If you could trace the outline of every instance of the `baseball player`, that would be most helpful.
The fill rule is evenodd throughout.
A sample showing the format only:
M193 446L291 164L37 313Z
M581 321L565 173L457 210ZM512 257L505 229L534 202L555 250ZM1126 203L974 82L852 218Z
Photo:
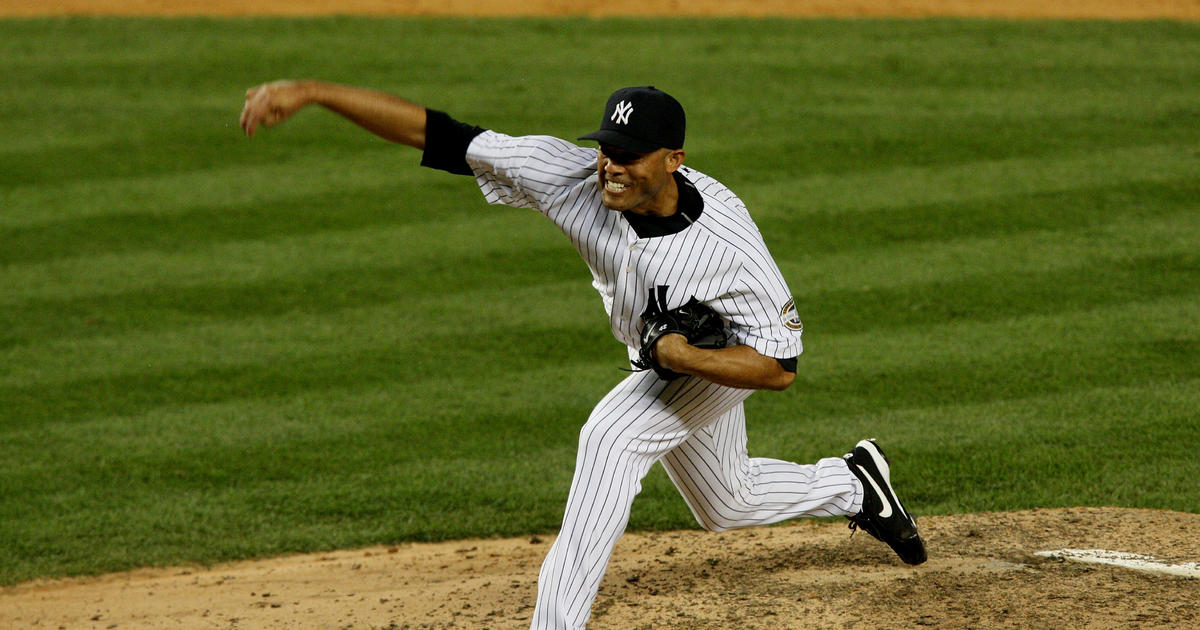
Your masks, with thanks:
M845 456L825 458L808 465L748 456L743 401L757 389L784 390L794 381L803 328L789 289L743 202L719 181L684 165L685 114L677 100L652 86L618 89L607 101L599 130L580 138L598 143L593 149L548 136L515 137L456 121L445 113L367 89L308 81L268 83L248 90L240 122L246 135L287 119L304 106L317 103L383 138L423 150L422 165L474 177L487 202L536 210L560 227L589 266L615 338L627 346L633 370L600 401L580 431L576 466L559 533L540 569L533 630L584 629L614 545L625 529L633 500L652 465L660 461L702 527L714 531L773 523L794 517L841 516L891 547L906 564L923 563L927 556L913 516L905 510L892 487L888 460L874 440L861 440ZM705 343L700 341L697 321L706 322Z

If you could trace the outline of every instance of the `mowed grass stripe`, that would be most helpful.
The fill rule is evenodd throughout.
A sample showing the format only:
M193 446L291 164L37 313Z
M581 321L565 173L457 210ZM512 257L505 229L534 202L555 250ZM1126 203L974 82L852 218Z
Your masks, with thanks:
M285 278L269 277L180 287L163 286L119 293L61 299L13 300L0 317L0 349L59 338L77 339L117 333L194 324L215 319L286 315L293 313L329 313L366 306L393 304L440 294L452 295L499 284L516 287L584 279L580 267L562 264L566 255L560 247L546 246L460 257L451 265L438 257L401 264L352 266L300 275L295 269ZM1157 249L1162 253L1151 255L1130 251L1095 252L1092 259L1046 271L1029 270L957 275L909 284L884 275L867 288L823 289L819 286L796 286L807 318L833 330L889 329L902 326L927 325L964 318L999 318L1027 312L1045 312L1195 292L1200 263L1197 253Z
M158 218L229 210L235 214L260 206L281 211L338 214L329 207L336 194L361 195L393 193L397 220L430 218L424 199L434 199L435 209L472 207L469 180L418 168L419 155L409 149L364 142L353 155L313 143L312 137L262 138L225 147L228 159L242 158L251 164L222 165L150 177L114 178L54 186L17 186L0 189L7 211L0 216L0 226L23 228L69 225L72 220L101 216L145 215L151 209ZM837 175L805 174L781 177L777 169L765 172L771 180L729 184L752 201L762 197L762 203L750 203L755 216L765 218L836 212L870 211L935 203L975 202L980 199L1179 179L1200 174L1192 144L1162 144L1145 146L1118 146L1086 152L961 161L950 164L875 168ZM694 159L719 169L722 162L697 149ZM330 158L337 158L340 168L329 169ZM462 199L444 197L462 190ZM312 127L308 121L295 121L301 126ZM354 135L347 127L340 135Z
M1094 224L1124 213L1136 214L1194 210L1195 179L1188 177L1163 180L1161 167L1153 184L1123 186L1110 185L1092 189L1063 191L1022 200L1002 195L996 202L1004 205L1000 214L986 212L989 199L968 204L945 202L896 208L895 204L872 210L860 218L842 216L853 204L845 203L835 212L809 212L774 221L778 205L764 202L763 223L773 228L772 238L797 241L803 248L826 252L859 240L866 244L918 238L938 230L952 235L977 229L1011 230L1053 226L1053 222ZM194 209L181 218L165 216L158 211L14 231L2 255L10 259L71 257L87 251L161 246L170 249L201 247L228 239L268 235L272 221L279 218L257 202L226 213L222 210ZM445 181L443 193L462 193L462 203L448 202L444 195L428 206L412 200L393 214L387 192L368 195L368 204L340 204L332 192L301 203L282 234L409 221L412 213L429 220L430 206L436 214L471 215L479 203L469 186L457 186ZM1012 181L1020 193L1020 178L995 178L991 172L982 181ZM815 205L838 197L832 194L810 198ZM1031 174L1042 171L1036 163L1023 165ZM345 195L353 202L360 200L351 191ZM789 201L788 205L806 205L807 196L801 202ZM782 226L782 236L773 236L777 226ZM1195 164L1194 160L1174 163ZM482 217L488 210L479 208Z
M820 328L832 332L872 331L876 334L908 326L928 326L965 319L990 321L1028 314L1046 314L1167 297L1200 294L1196 280L1200 275L1200 255L1194 252L1135 258L1110 262L1101 262L1048 272L989 274L954 280L925 284L831 292L816 290L805 293L804 300L810 326L815 319Z
M352 351L393 347L398 361L403 361L403 349L422 342L426 336L447 337L464 332L549 325L603 332L607 330L599 296L575 277L569 281L416 296L334 312L298 312L269 316L214 318L195 324L180 324L88 336L76 336L0 350L0 361L7 366L0 376L0 384L18 386L59 384L119 374L181 370L203 366L221 368L255 362L287 364L337 349ZM607 338L606 345L615 356L625 355L618 341ZM462 352L469 352L471 341L467 338L460 344ZM523 333L514 343L528 341ZM557 314L547 318L547 311Z
M23 228L64 224L81 219L150 212L163 216L256 207L290 213L329 210L325 204L307 204L306 199L327 199L337 193L358 194L392 192L395 206L410 209L396 216L429 219L420 200L426 197L441 197L443 187L468 188L467 179L418 167L420 154L413 150L358 136L347 124L323 144L310 137L245 139L235 127L206 139L211 151L221 154L221 162L200 166L174 163L172 171L123 177L112 176L47 186L43 183L0 187L0 195L9 211L0 215L0 227ZM231 126L237 121L237 111L222 114ZM338 141L350 144L353 150L338 148ZM311 128L303 116L295 123ZM263 134L281 136L282 129Z
M965 201L900 206L853 212L808 213L764 220L763 224L775 240L791 243L809 254L837 253L857 249L869 252L877 248L905 243L966 238L1019 236L1025 232L1051 230L1082 230L1133 218L1167 216L1182 222L1200 217L1200 178L1182 178L1152 183L1138 182L1054 192L1017 194Z
M1020 397L1069 387L1071 383L1098 385L1200 377L1200 339L1177 325L1150 322L1141 303L1101 309L1087 309L997 322L993 328L984 322L936 327L924 333L910 332L881 344L875 330L862 335L866 342L818 329L799 378L806 392L803 404L807 414L834 414L856 409L937 405L949 395L960 401ZM139 415L158 408L241 399L286 398L317 392L409 385L470 371L477 362L511 373L526 373L548 360L561 365L610 363L614 370L623 363L604 330L592 325L555 329L525 325L514 327L481 326L466 355L447 357L444 350L462 336L460 331L400 340L383 336L347 340L335 351L314 345L283 363L275 357L255 359L250 351L240 363L162 366L64 382L0 387L7 402L5 433L52 424L86 422L99 417ZM1177 297L1173 323L1198 314L1193 296ZM1157 306L1150 313L1166 313L1172 300L1145 300ZM927 339L920 353L903 352L918 337ZM511 353L511 340L520 340L524 353ZM1122 347L1121 357L1111 355L1110 344ZM1006 376L1014 364L1023 366L1019 374ZM1093 339L1106 339L1104 347L1089 343ZM539 394L554 398L553 391L542 389Z
M812 418L801 404L791 408L770 397L755 396L750 429L751 452L778 453L805 462L848 447L846 435L876 436L886 444L893 461L904 462L893 469L893 481L906 489L907 501L926 506L928 513L1005 510L1013 503L1042 507L1064 507L1084 505L1116 505L1198 511L1200 499L1187 488L1200 470L1200 462L1190 455L1200 446L1200 431L1180 431L1181 426L1194 426L1194 395L1200 378L1132 384L1119 383L1041 392L1025 397L965 401L948 394L942 404ZM665 480L646 492L662 492L666 505L671 485ZM1021 456L1007 456L1016 444ZM1138 465L1146 460L1155 462L1154 466ZM1180 474L1162 474L1167 469Z
M977 161L1075 153L1081 150L1104 151L1114 148L1198 141L1200 137L1179 123L1195 113L1186 102L1171 110L1151 115L1146 111L1132 108L1124 115L1101 120L1087 112L1056 120L1004 119L983 104L977 120L932 122L908 119L903 112L909 103L895 100L881 102L859 119L848 115L815 119L802 109L777 120L754 120L758 124L790 129L795 132L759 138L749 126L733 134L719 127L709 131L710 143L693 146L693 165L703 170L720 167L729 181L762 181L765 174L779 171L770 156L786 154L789 171L800 174L853 175L870 169L921 166L956 166ZM1034 112L1039 103L1025 103ZM793 118L809 119L797 126ZM1094 95L1090 98L1114 98L1110 95ZM1107 135L1105 129L1116 129Z
M1014 399L1070 391L1083 387L1116 386L1126 384L1148 385L1158 382L1175 383L1200 377L1200 341L1193 337L1173 336L1137 340L1113 339L1121 344L1122 355L1114 359L1110 348L1082 344L1087 339L1076 339L1073 344L1055 343L1043 337L1009 339L1008 344L1027 343L1020 352L1000 353L986 360L958 357L941 357L924 354L908 365L890 369L864 366L847 373L826 374L820 379L815 371L801 375L802 389L821 392L805 397L805 413L812 416L867 412L872 409L929 407L954 402L973 402ZM1074 315L1081 328L1101 334L1111 332L1088 323L1083 315Z
M834 334L819 329L809 332L803 370L797 376L805 395L795 399L796 404L815 417L876 409L922 408L973 401L1012 399L1080 388L1154 382L1173 382L1200 377L1200 338L1189 324L1190 318L1200 316L1200 303L1195 294L1048 314L1031 314L990 321L961 321L918 330Z
M606 330L595 327L522 326L518 327L478 325L468 333L462 329L440 334L422 332L406 343L383 344L366 350L339 347L298 357L295 362L246 363L220 366L199 366L144 370L127 374L116 373L54 385L0 386L0 395L6 402L3 425L6 429L57 422L72 422L93 417L139 413L158 406L227 400L232 398L281 397L333 388L365 387L421 381L425 379L471 373L481 363L506 372L531 370L549 360L564 366L577 361L590 362L609 357L615 369L624 365L615 361ZM453 358L447 357L448 348L457 352ZM462 339L469 334L472 343L464 344Z
M550 222L529 217L530 211L481 204L467 221L453 216L401 225L368 226L356 229L329 228L308 234L284 235L245 241L216 242L201 250L168 252L152 251L90 256L0 267L0 281L7 289L0 297L0 303L32 299L58 299L175 287L206 286L218 281L282 279L310 270L319 273L373 265L411 266L404 276L417 276L425 270L421 263L436 259L438 268L454 267L456 259L483 256L491 253L517 255L524 249L557 248L575 258L570 245ZM286 224L289 217L283 212L278 219ZM581 260L577 266L587 274ZM465 276L471 268L464 265Z
M391 345L402 346L420 341L421 334L442 335L494 326L547 326L547 310L557 313L551 320L558 326L606 329L600 298L577 278L565 282L491 287L484 289L402 297L375 305L348 308L334 312L294 312L283 314L213 318L197 323L174 322L162 326L89 335L78 335L0 350L0 362L7 367L0 376L0 385L50 384L114 373L204 365L217 367L240 364L249 358L258 361L291 362L338 347L350 349ZM609 339L613 348L623 348L617 341Z
M559 266L560 274L546 274L526 252L520 265L510 265L507 258L491 255L486 262L497 265L490 273L478 272L469 284L456 275L423 274L416 278L398 278L402 270L391 268L353 269L303 278L294 283L262 282L174 290L168 289L68 301L28 302L6 311L0 350L60 338L77 339L198 324L206 321L305 313L330 313L345 309L392 303L396 304L395 319L416 324L403 309L404 296L439 292L454 282L460 291L497 282L509 284L580 281L576 270ZM809 289L800 294L808 324L830 332L881 331L911 326L930 326L962 319L992 320L1024 314L1056 312L1170 296L1195 294L1200 273L1200 253L1167 253L1042 272L990 274L920 284L836 290ZM487 317L488 301L459 307L484 310L481 327L496 320ZM552 302L527 306L554 310L562 307ZM596 329L606 330L597 308ZM559 261L557 251L543 260ZM385 315L379 325L389 325Z
M208 249L192 252L139 252L0 267L1 303L16 305L27 300L69 300L79 297L154 290L165 286L194 287L227 280L287 278L300 266L321 272L355 267L374 261L380 264L413 265L408 274L421 273L420 259L437 256L447 261L463 255L558 246L563 254L563 264L578 266L582 274L588 273L552 224L525 211L481 206L468 223L451 219L407 226L373 227L251 241L212 244ZM1149 219L1123 219L1095 224L1085 230L1034 230L1021 235L1003 234L1001 238L976 238L967 234L954 241L878 243L873 251L822 252L819 256L811 255L795 241L775 238L771 231L764 234L783 270L798 292L807 287L841 288L959 277L985 268L1019 272L1063 267L1076 261L1115 255L1143 255L1186 250L1200 233L1185 204L1177 216ZM902 264L910 258L921 264Z
M481 459L517 456L524 446L571 450L568 435L576 433L603 382L557 396L533 395L551 383L550 390L567 389L564 379L615 380L625 377L602 357L599 361L581 358L556 366L482 376L471 389L442 372L421 378L347 386L344 381L309 391L279 395L253 390L240 397L209 401L183 400L124 413L82 419L74 423L47 423L10 432L15 449L51 439L63 448L58 453L40 450L27 453L21 466L7 458L2 465L10 479L26 481L31 485L14 484L13 497L35 498L48 470L60 471L55 475L123 474L142 467L159 475L169 472L171 460L225 475L226 470L262 467L278 480L307 479L313 466L332 469L367 456L358 450L387 450L389 463L466 458L476 451ZM290 467L280 459L309 461L307 466ZM95 449L97 432L103 431L105 449ZM237 455L231 459L213 457L222 450ZM357 449L340 452L350 443L358 444ZM511 391L506 397L496 395L502 388Z
M48 511L61 514L55 519L27 518L21 529L0 525L0 534L11 540L22 561L0 565L0 580L9 585L38 576L74 575L145 567L205 564L216 558L248 558L323 550L357 548L382 543L447 540L550 532L561 518L561 505L569 479L560 480L561 460L541 457L540 453L525 453L498 476L494 460L484 457L448 461L437 459L415 464L391 464L383 452L363 462L370 470L358 474L324 475L322 479L291 484L253 477L241 485L209 485L187 489L169 484L132 496L113 493L83 497L81 491L57 497ZM538 480L538 484L514 484L506 475ZM470 501L445 502L449 494L472 497Z
M1008 196L967 203L943 202L899 208L887 207L867 212L808 213L772 220L778 213L768 202L765 223L773 241L790 241L805 254L835 252L848 247L868 247L900 241L1022 231L1059 225L1094 225L1128 215L1181 212L1196 215L1197 179L1186 178L1154 182L1021 196ZM358 197L354 193L330 194L302 200L281 232L277 208L255 203L239 208L199 209L173 217L154 211L10 231L0 258L6 261L47 259L153 248L169 251L198 248L230 240L367 227L414 220L406 213L428 218L430 208L412 200L407 207L394 209L390 190ZM488 209L471 207L480 203L470 189L447 185L440 191L449 197L461 192L463 203L456 205L441 198L438 214L488 216Z
M1198 336L1189 319L1200 311L1200 303L1190 294L1180 295L1071 311L1026 314L998 320L963 320L945 323L935 329L913 328L885 332L867 331L823 334L813 330L810 352L806 350L805 357L810 361L809 368L815 375L819 365L838 370L845 368L852 372L873 367L888 370L903 369L925 359L932 361L963 361L975 358L983 360L1040 350L1113 351L1112 361L1121 361L1118 343L1178 339L1184 347ZM1047 356L1047 362L1065 361L1068 355Z
M300 480L270 479L271 468L251 467L243 470L241 483L229 477L192 479L188 462L166 462L116 478L116 483L133 483L144 490L138 493L66 490L16 516L24 523L18 530L8 519L0 531L19 553L20 562L0 564L0 579L9 584L40 575L89 574L101 567L110 570L212 562L211 558L247 558L320 549L356 548L384 541L426 541L547 532L561 517L561 503L569 478L562 478L562 460L533 451L504 459L504 474L497 474L497 460L486 456L449 461L439 457L418 462L394 463L387 450L360 450L361 457L350 463L329 456L323 461L341 464L337 469L308 468L310 474ZM302 468L308 461L284 459L279 470ZM328 445L345 451L362 445L335 442ZM446 501L447 495L472 496L471 501ZM513 477L539 480L538 484L513 483ZM266 458L255 452L256 462Z
M499 284L517 287L575 279L587 283L581 269L562 264L563 252L553 246L462 256L450 261L443 257L414 261L410 264L370 265L304 273L295 267L287 277L245 280L229 279L205 285L173 287L169 285L121 293L48 300L25 300L14 304L0 315L0 348L60 338L80 339L92 336L193 324L211 320L307 313L330 313L352 308L383 304L397 304L396 317L403 317L403 302L429 295L454 295ZM466 309L487 324L489 304L460 301L458 308Z
M394 305L393 321L413 325L414 314L405 306L413 297L444 296L446 309L462 308L483 327L494 322L490 305L519 298L497 295L463 304L460 294L496 283L515 287L583 281L577 269L556 265L561 253L553 250L540 256L527 250L519 256L490 255L478 262L473 278L461 278L458 270L424 270L421 274L406 275L407 268L373 267L315 274L285 282L274 280L172 289L168 288L71 300L27 301L4 311L0 350L56 339L108 338L118 333L193 326L209 321L231 321L298 314L311 315L379 305ZM910 284L889 283L884 279L869 287L824 290L814 287L798 292L809 325L829 332L880 331L911 326L930 326L962 319L991 320L1026 314L1058 312L1177 295L1191 295L1200 290L1195 281L1200 274L1200 254L1166 252L1160 255L1121 256L1054 270L982 274ZM547 303L521 305L537 311L562 309L552 296ZM596 329L606 329L599 309L595 309ZM378 325L388 326L389 315L384 313ZM426 311L418 322L437 318ZM251 328L264 328L263 322L254 321ZM436 322L424 327L438 330Z
M259 199L243 204L188 205L193 199L176 207L166 200L109 214L9 228L4 235L7 246L0 251L0 264L28 264L64 258L141 251L187 251L225 242L442 220L449 216L464 221L487 213L477 193L462 181L454 182L439 178L402 202L395 200L402 184L381 185L297 196L293 192L276 199ZM1053 190L994 191L986 197L976 190L969 199L902 204L895 198L886 205L865 209L843 199L836 209L820 212L807 208L807 197L790 194L784 199L764 198L761 220L775 239L799 242L806 250L825 252L851 247L935 237L944 238L1111 221L1125 214L1173 213L1181 209L1195 211L1200 193L1199 174L1176 168L1174 177L1167 177L1161 169L1141 180L1128 171L1108 177L1106 183L1080 183L1078 187ZM829 206L836 197L826 193L823 205ZM281 224L281 213L289 218Z
M21 373L59 380L77 369L92 370L97 362L115 365L156 358L169 364L178 357L207 361L223 343L275 357L268 347L310 343L347 344L364 331L387 340L386 331L404 325L437 334L454 322L466 327L481 317L534 326L549 308L577 325L605 328L597 299L585 285L586 270L573 268L570 252L542 251L558 274L545 275L538 260L512 259L508 250L484 260L482 278L456 279L452 268L431 269L425 261L413 260L405 268L337 267L302 278L289 267L273 267L283 276L267 275L252 282L153 287L131 292L70 299L24 300L7 310L9 321L5 381L14 382ZM1108 234L1089 231L1080 235L1040 233L1026 240L976 240L964 245L929 247L919 252L920 264L898 264L891 249L855 260L852 269L842 270L842 258L816 259L789 266L810 334L934 325L959 319L997 319L1024 313L1039 313L1195 292L1196 259L1187 245L1198 237L1195 225L1156 220L1105 225ZM179 336L193 335L202 346L179 347ZM43 357L38 347L54 340L53 351ZM418 284L430 290L407 290ZM974 256L969 266L961 258Z
M1181 211L1178 215L1144 219L1123 219L1086 228L1036 231L990 238L965 237L950 241L906 242L877 246L871 249L809 255L799 248L784 253L780 265L798 297L810 291L852 291L966 281L981 274L999 273L1021 275L1062 272L1090 264L1113 265L1127 259L1190 253L1200 234L1200 221L1191 220L1191 213ZM780 243L772 243L773 251L780 248Z
M762 204L750 204L755 216L768 219L792 218L801 219L807 215L868 213L939 204L977 203L1023 196L1049 195L1126 186L1163 184L1200 176L1200 167L1194 145L1169 143L1144 146L1120 146L1083 152L1057 152L1045 155L1027 155L1003 159L981 159L934 166L901 166L889 168L865 168L857 172L832 175L814 174L746 186L752 191L742 196L762 197Z

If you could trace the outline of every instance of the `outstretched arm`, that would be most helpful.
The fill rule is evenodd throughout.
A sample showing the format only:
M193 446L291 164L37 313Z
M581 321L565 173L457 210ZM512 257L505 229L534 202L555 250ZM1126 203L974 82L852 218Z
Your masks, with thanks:
M307 105L318 104L344 117L370 132L387 140L421 149L425 149L426 133L426 108L395 96L363 88L315 81L276 81L249 89L246 93L246 102L240 118L241 126L246 135L252 137L259 126L270 127L286 120Z

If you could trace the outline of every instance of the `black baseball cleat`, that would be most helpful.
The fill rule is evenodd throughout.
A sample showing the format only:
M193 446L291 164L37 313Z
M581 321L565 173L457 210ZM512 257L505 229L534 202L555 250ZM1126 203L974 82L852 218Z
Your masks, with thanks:
M849 468L860 479L864 491L862 509L857 515L848 517L851 530L862 529L875 538L889 545L906 564L915 565L925 562L927 558L926 550L918 532L915 518L906 511L891 486L889 461L874 439L860 441L844 458Z

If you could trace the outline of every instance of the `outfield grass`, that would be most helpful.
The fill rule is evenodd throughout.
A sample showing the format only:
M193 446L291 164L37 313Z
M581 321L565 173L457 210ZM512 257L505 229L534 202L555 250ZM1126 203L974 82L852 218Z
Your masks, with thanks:
M1119 505L1200 512L1200 332L1200 25L1178 23L918 21L454 21L331 18L300 20L0 20L0 435L0 582L400 541L554 532L565 500L578 429L594 403L622 376L623 349L612 340L585 268L551 224L526 211L486 207L469 180L419 168L416 152L387 145L317 110L248 141L235 124L245 88L272 78L313 76L394 91L486 127L573 138L597 125L600 103L615 86L650 83L677 94L690 112L689 163L724 180L748 202L800 303L808 347L795 386L749 399L751 454L807 461L841 452L862 436L879 436L896 460L895 478L918 514L1080 505ZM657 468L634 508L634 528L691 527L686 507Z

